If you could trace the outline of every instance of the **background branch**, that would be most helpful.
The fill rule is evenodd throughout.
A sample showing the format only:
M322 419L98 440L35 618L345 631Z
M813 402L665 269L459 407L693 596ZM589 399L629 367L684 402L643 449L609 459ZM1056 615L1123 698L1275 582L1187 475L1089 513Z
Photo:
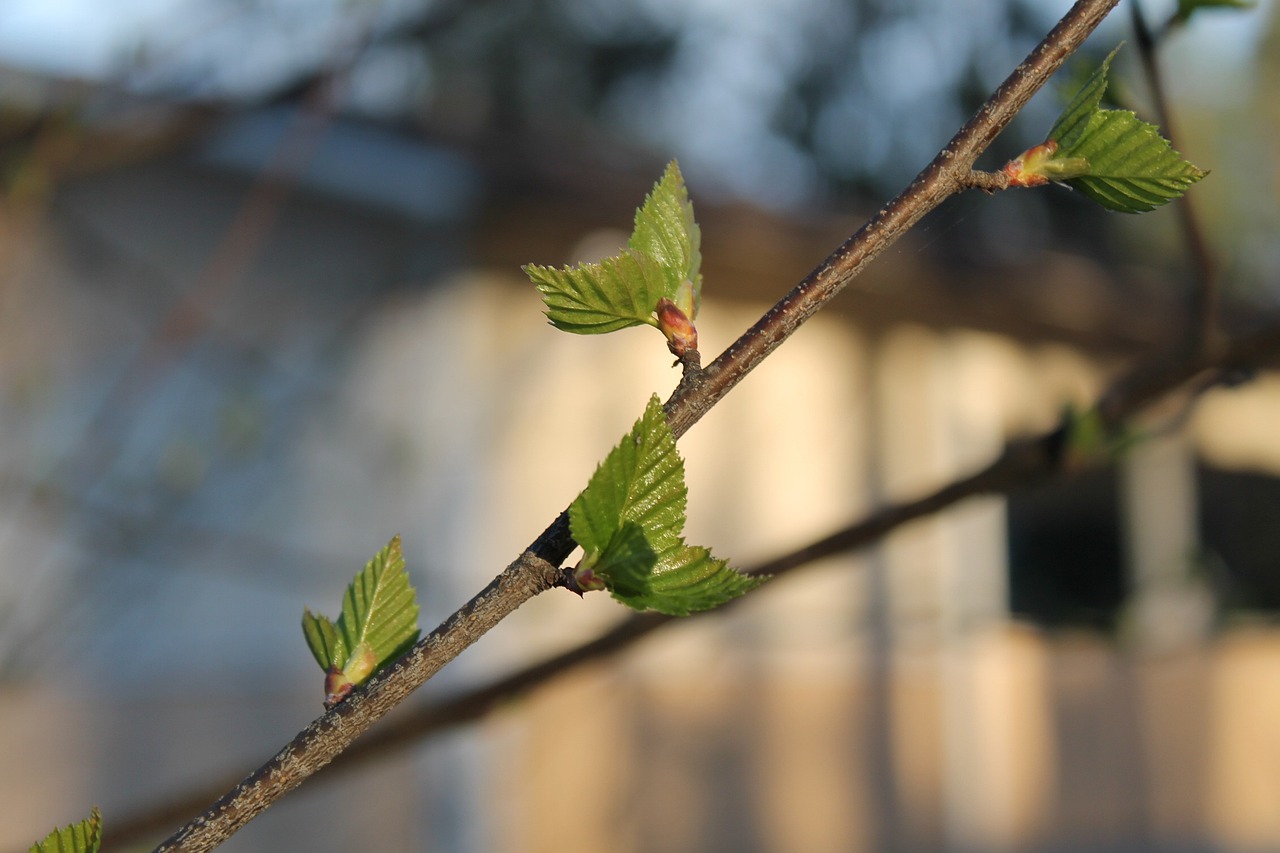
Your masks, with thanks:
M403 753L404 748L431 734L481 719L493 710L546 685L579 666L621 652L676 619L658 614L634 614L594 639L521 670L451 696L427 703L410 715L383 726L337 757L321 779L332 780L380 759ZM1063 474L1065 423L1051 431L1010 442L992 463L921 498L886 506L853 523L804 546L751 568L748 573L783 576L822 559L872 545L897 528L941 511L968 498L986 494L1004 494ZM1228 342L1213 359L1182 349L1145 359L1115 380L1099 398L1098 407L1106 425L1113 428L1163 396L1209 372L1219 376L1280 360L1280 315ZM133 844L196 809L226 788L222 781L112 824L107 850ZM732 601L718 609L698 616L708 619L736 603Z
M1194 346L1209 348L1216 345L1220 320L1220 282L1218 266L1209 248L1202 221L1191 194L1185 194L1173 203L1194 273L1187 308L1187 336ZM1156 122L1175 149L1182 151L1169 105L1157 55L1158 41L1168 34L1176 16L1156 35L1151 31L1138 0L1131 0L1129 7L1141 63L1149 88Z

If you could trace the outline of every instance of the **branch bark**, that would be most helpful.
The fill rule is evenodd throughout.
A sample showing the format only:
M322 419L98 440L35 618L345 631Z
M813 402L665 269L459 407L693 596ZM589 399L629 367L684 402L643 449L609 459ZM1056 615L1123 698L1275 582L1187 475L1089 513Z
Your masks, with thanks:
M664 409L676 437L683 434L769 354L851 281L867 264L949 196L964 189L975 161L1027 102L1117 4L1118 0L1078 0L1064 17L911 184L823 262L691 382L680 384ZM560 576L558 567L573 549L566 512L561 514L528 549L475 598L415 646L408 654L310 725L264 765L158 847L156 851L192 853L214 849L255 816L343 751L355 738L524 601L554 585Z

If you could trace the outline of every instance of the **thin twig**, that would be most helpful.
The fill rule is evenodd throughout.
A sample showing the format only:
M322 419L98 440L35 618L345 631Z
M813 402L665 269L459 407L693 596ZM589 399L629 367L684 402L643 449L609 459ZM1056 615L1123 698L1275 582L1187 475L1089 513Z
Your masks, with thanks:
M1201 218L1198 214L1193 194L1187 193L1173 203L1186 244L1186 250L1195 272L1187 308L1187 337L1195 347L1210 349L1218 344L1220 317L1219 305L1221 287L1219 269L1208 244ZM1151 96L1156 119L1163 133L1175 149L1181 150L1156 53L1158 43L1147 23L1138 0L1130 0L1129 7L1140 58ZM1160 30L1162 35L1169 32L1169 24Z
M673 432L678 438L814 313L842 290L869 262L950 195L961 190L974 162L1040 87L1081 44L1119 0L1080 0L916 179L704 370L696 383L678 386L665 408ZM558 567L573 549L566 513L562 513L528 549L470 604L447 620L394 665L309 726L270 761L156 849L160 851L205 851L213 849L273 802L330 761L361 733L509 612L559 579ZM484 599L499 619L476 621L476 602Z

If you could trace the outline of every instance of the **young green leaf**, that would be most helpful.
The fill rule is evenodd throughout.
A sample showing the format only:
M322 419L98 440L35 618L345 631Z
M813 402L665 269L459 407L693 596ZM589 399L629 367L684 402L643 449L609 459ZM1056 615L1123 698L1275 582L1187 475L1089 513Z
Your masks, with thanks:
M29 853L97 853L101 844L102 821L99 809L95 806L91 811L90 817L77 823L54 831L30 848Z
M571 533L586 553L576 573L587 589L601 581L614 597L637 610L652 609L672 616L713 608L763 583L765 579L743 575L710 555L706 549L686 545L682 537L687 491L684 481L684 467L656 394L629 434L607 456L569 510Z
M696 222L685 184L677 163L673 160L636 214L634 229L628 244L630 248L654 258L663 269L666 286L662 295L674 302L691 320L695 319L700 306L701 276L700 229Z
M681 544L660 554L653 566L643 570L639 561L621 562L612 568L610 575L613 585L611 592L616 599L638 610L650 609L672 616L685 616L695 612L712 609L762 584L768 578L744 575L731 568L725 561L714 558L706 548Z
M1059 151L1065 151L1074 146L1087 130L1090 117L1101 108L1101 101L1107 89L1110 64L1120 49L1118 45L1103 61L1086 80L1051 128L1048 138L1057 143Z
M1129 213L1147 212L1178 197L1207 174L1182 158L1160 134L1158 128L1141 120L1129 110L1102 108L1101 103L1107 88L1109 67L1117 51L1112 51L1076 94L1050 130L1048 141L1027 151L1003 167L1011 186L1036 186L1055 181L1074 187L1091 199L1109 209Z
M666 289L666 275L656 260L640 252L628 250L617 256L571 268L558 269L530 264L522 268L543 296L548 319L557 329L578 334L600 334L642 324L657 325L653 310Z
M340 669L346 664L347 650L343 641L332 621L328 617L311 613L308 608L304 608L302 624L305 638L314 657L321 668L327 670L335 667Z
M685 521L686 488L682 461L656 395L650 399L643 415L630 432L599 466L585 489L570 507L571 534L586 552L603 552L625 522L634 522L642 528L655 550L663 550L677 543Z
M670 348L680 357L696 347L697 335L692 323L700 304L701 280L700 234L680 171L673 160L635 215L634 229L626 248L619 254L594 263L559 269L532 264L522 267L543 297L548 319L558 329L579 334L600 334L642 324L657 326L668 339ZM664 303L675 308L686 321L678 330L668 321L676 314L668 308L666 326L659 308Z
M1100 103L1106 88L1110 64L1115 55L1114 50L1088 80L1051 129L1049 139L1058 149L1042 171L1049 179L1063 181L1105 207L1119 212L1136 213L1149 211L1178 197L1207 174L1182 158L1160 134L1158 128L1141 120L1131 111L1101 108Z
M326 669L326 706L335 704L355 687L405 651L416 641L420 633L417 626L418 606L405 567L398 535L371 560L349 585L344 595L341 614L336 623L305 610L302 625L309 648L322 669Z

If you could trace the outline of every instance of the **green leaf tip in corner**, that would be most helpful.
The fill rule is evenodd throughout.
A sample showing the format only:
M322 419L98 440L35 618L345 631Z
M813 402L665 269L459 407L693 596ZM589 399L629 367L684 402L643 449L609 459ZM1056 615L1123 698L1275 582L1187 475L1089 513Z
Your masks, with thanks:
M1157 127L1141 120L1130 110L1102 108L1101 103L1107 87L1110 64L1119 48L1115 48L1087 80L1051 128L1047 142L1023 153L1003 168L1012 186L1032 187L1055 181L1071 186L1107 209L1128 213L1148 212L1182 195L1189 187L1209 174L1186 161L1159 132Z
M352 690L405 651L418 639L420 632L417 625L418 607L414 591L409 581L402 553L400 538L396 535L355 577L344 594L341 613L336 623L305 608L302 623L305 638L315 660L325 672L326 707L332 707Z
M635 214L634 228L626 247L618 254L596 262L558 269L530 263L522 268L542 296L549 323L561 330L579 334L601 334L639 325L662 327L658 309L663 300L676 305L691 324L701 304L700 233L679 167L673 160Z
M571 533L586 554L574 573L580 589L607 588L616 599L637 610L652 610L676 617L713 608L762 584L767 578L742 575L704 548L686 545L682 537L687 496L683 464L656 394L631 431L607 456L569 510Z
M1257 0L1178 0L1176 11L1172 20L1177 23L1184 23L1197 11L1201 9L1217 8L1250 9L1257 6Z
M91 811L90 817L77 823L53 831L41 841L30 846L29 853L97 853L101 845L102 823L100 810L95 806Z

